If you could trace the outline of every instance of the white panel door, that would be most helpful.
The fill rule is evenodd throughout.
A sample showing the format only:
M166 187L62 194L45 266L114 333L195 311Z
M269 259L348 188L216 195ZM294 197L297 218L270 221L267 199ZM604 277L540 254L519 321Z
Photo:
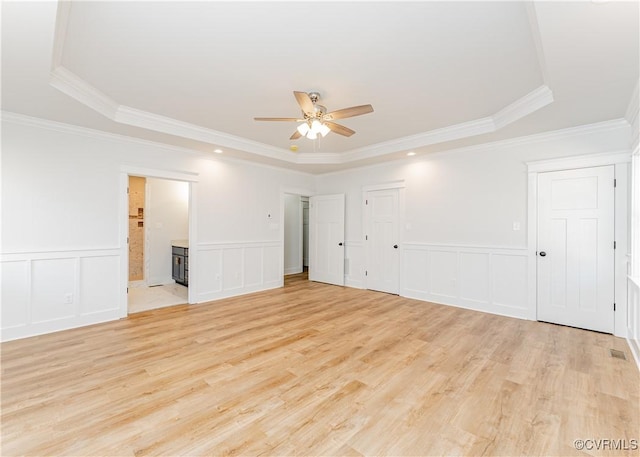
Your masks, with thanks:
M537 320L611 333L614 328L614 166L590 168L542 173L538 177L538 231L537 254Z
M367 260L366 269L366 288L398 295L399 289L399 192L397 188L367 192L365 202L366 233L365 238Z
M309 271L309 280L338 285L344 285L344 208L345 198L344 194L336 194L310 197L309 226L310 260Z

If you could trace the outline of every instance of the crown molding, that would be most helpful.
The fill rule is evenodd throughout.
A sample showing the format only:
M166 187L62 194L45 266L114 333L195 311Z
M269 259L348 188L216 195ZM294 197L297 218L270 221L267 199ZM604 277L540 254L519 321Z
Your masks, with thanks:
M549 141L561 140L583 135L591 134L604 133L615 130L628 128L628 122L624 119L616 119L607 121L534 134L520 137L507 139L435 152L417 153L419 154L410 160L422 157L435 158L454 154L477 153L521 146ZM361 170L372 169L400 164L406 164L408 159L404 157L381 163L370 164L347 169L317 174L321 176L329 176L352 172L355 169ZM621 153L627 153L627 151L621 151Z
M270 158L292 163L297 163L297 155L285 149L272 146L210 129L156 114L122 105L120 105L115 114L114 121L120 123L143 128L199 141L228 148L236 149Z
M308 176L328 176L345 173L352 172L354 168L323 173L312 173L231 157L212 156L214 155L201 151L133 137L78 126L6 111L0 111L2 121L23 125L37 127L59 132L106 140L139 145L194 155L210 160L217 160L255 166L300 174ZM464 153L473 153L561 139L565 139L581 135L606 132L629 127L626 119L617 119L598 123L585 125L509 139L424 154L432 158L453 154ZM386 162L354 167L360 170L387 167L394 164L407 163L407 158L403 157ZM322 153L300 155L299 164L327 164L320 161ZM622 150L621 154L639 154L637 143L632 152ZM340 156L336 152L331 155ZM303 158L308 155L309 160Z
M67 33L68 24L71 10L72 2L70 1L58 1L56 14L54 34L53 45L51 69L52 71L62 65L63 54Z
M356 149L343 153L343 162L351 162L417 148L435 144L487 133L494 131L494 124L490 117L480 119L458 124L422 133L371 145Z
M385 142L375 144L343 153L330 153L297 155L287 150L160 115L119 104L115 101L64 67L60 66L51 71L50 84L57 89L114 121L119 123L195 140L218 146L239 150L269 158L295 164L325 164L332 165L352 162L430 145L493 132L545 106L553 101L552 93L547 86L542 86L527 94L491 116Z
M113 120L119 107L118 103L99 90L84 81L84 80L62 66L58 66L50 72L50 85L106 117Z
M548 74L542 38L534 2L526 2L525 7L527 14L531 35L535 46L538 63L543 81L548 86Z
M553 95L548 86L542 85L491 116L430 131L423 133L372 145L343 153L344 163L348 162L370 158L445 142L493 132L530 114L553 102Z
M543 85L529 93L502 109L492 116L495 127L494 130L498 130L550 104L554 101L552 92L548 86Z
M314 176L314 174L307 172L253 161L234 157L216 155L196 149L192 149L119 134L107 132L65 123L26 115L7 111L0 111L0 115L2 122L10 122L15 124L45 129L57 132L87 137L88 138L111 141L127 144L132 144L175 152L195 155L207 160L211 160L235 163L263 168L289 172L307 176Z
M508 139L451 149L432 153L430 156L442 155L452 153L479 152L490 150L500 149L557 140L568 139L577 136L592 134L605 133L613 130L624 129L628 128L628 124L625 119L615 119L612 120L549 131Z
M62 133L71 134L91 138L152 147L169 151L199 155L205 157L211 157L211 154L194 149L186 148L165 143L152 141L120 134L112 133L66 123L40 118L30 116L18 113L6 111L0 111L2 122L10 122L15 124L40 128L54 131Z
M293 163L297 163L296 155L287 150L210 129L156 114L119 104L114 100L62 66L58 66L50 73L50 84L57 89L113 121L123 124L204 142L214 145L228 148L241 150L269 158Z

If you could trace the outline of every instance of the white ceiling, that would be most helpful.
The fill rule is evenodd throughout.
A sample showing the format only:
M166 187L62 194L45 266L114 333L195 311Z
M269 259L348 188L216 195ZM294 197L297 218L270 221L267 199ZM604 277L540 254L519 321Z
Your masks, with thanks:
M317 173L403 157L409 149L421 153L622 118L638 78L638 2L607 2L263 2L124 2L2 2L2 110L9 111L209 152L219 146L230 156ZM358 132L349 139L333 133L318 141L288 139L297 124L253 121L254 116L296 117L301 115L292 91L319 91L328 110L370 103L375 113L339 121ZM288 149L294 142L300 148L296 154Z

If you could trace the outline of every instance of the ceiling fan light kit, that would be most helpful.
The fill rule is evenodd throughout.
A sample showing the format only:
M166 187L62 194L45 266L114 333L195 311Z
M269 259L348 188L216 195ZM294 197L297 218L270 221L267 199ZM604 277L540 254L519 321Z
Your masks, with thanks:
M299 125L297 129L301 136L305 136L309 139L316 139L319 133L323 138L331 131L328 126L317 119L311 120L309 119Z
M342 109L327 113L326 107L317 103L321 95L316 92L307 93L298 91L294 91L294 95L302 111L303 115L303 119L293 118L271 118L257 117L253 120L260 121L273 121L296 122L302 122L290 138L292 141L302 137L312 140L317 139L319 134L323 138L331 131L347 137L353 135L355 131L331 121L338 119L342 119L361 115L373 112L373 107L370 105L363 105Z

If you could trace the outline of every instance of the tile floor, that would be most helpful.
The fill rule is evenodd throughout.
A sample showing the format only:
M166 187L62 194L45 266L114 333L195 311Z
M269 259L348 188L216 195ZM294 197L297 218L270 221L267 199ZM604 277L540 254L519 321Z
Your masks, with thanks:
M128 312L129 314L170 306L188 303L188 288L177 283L152 287L148 287L141 281L134 281L129 283L128 304Z

